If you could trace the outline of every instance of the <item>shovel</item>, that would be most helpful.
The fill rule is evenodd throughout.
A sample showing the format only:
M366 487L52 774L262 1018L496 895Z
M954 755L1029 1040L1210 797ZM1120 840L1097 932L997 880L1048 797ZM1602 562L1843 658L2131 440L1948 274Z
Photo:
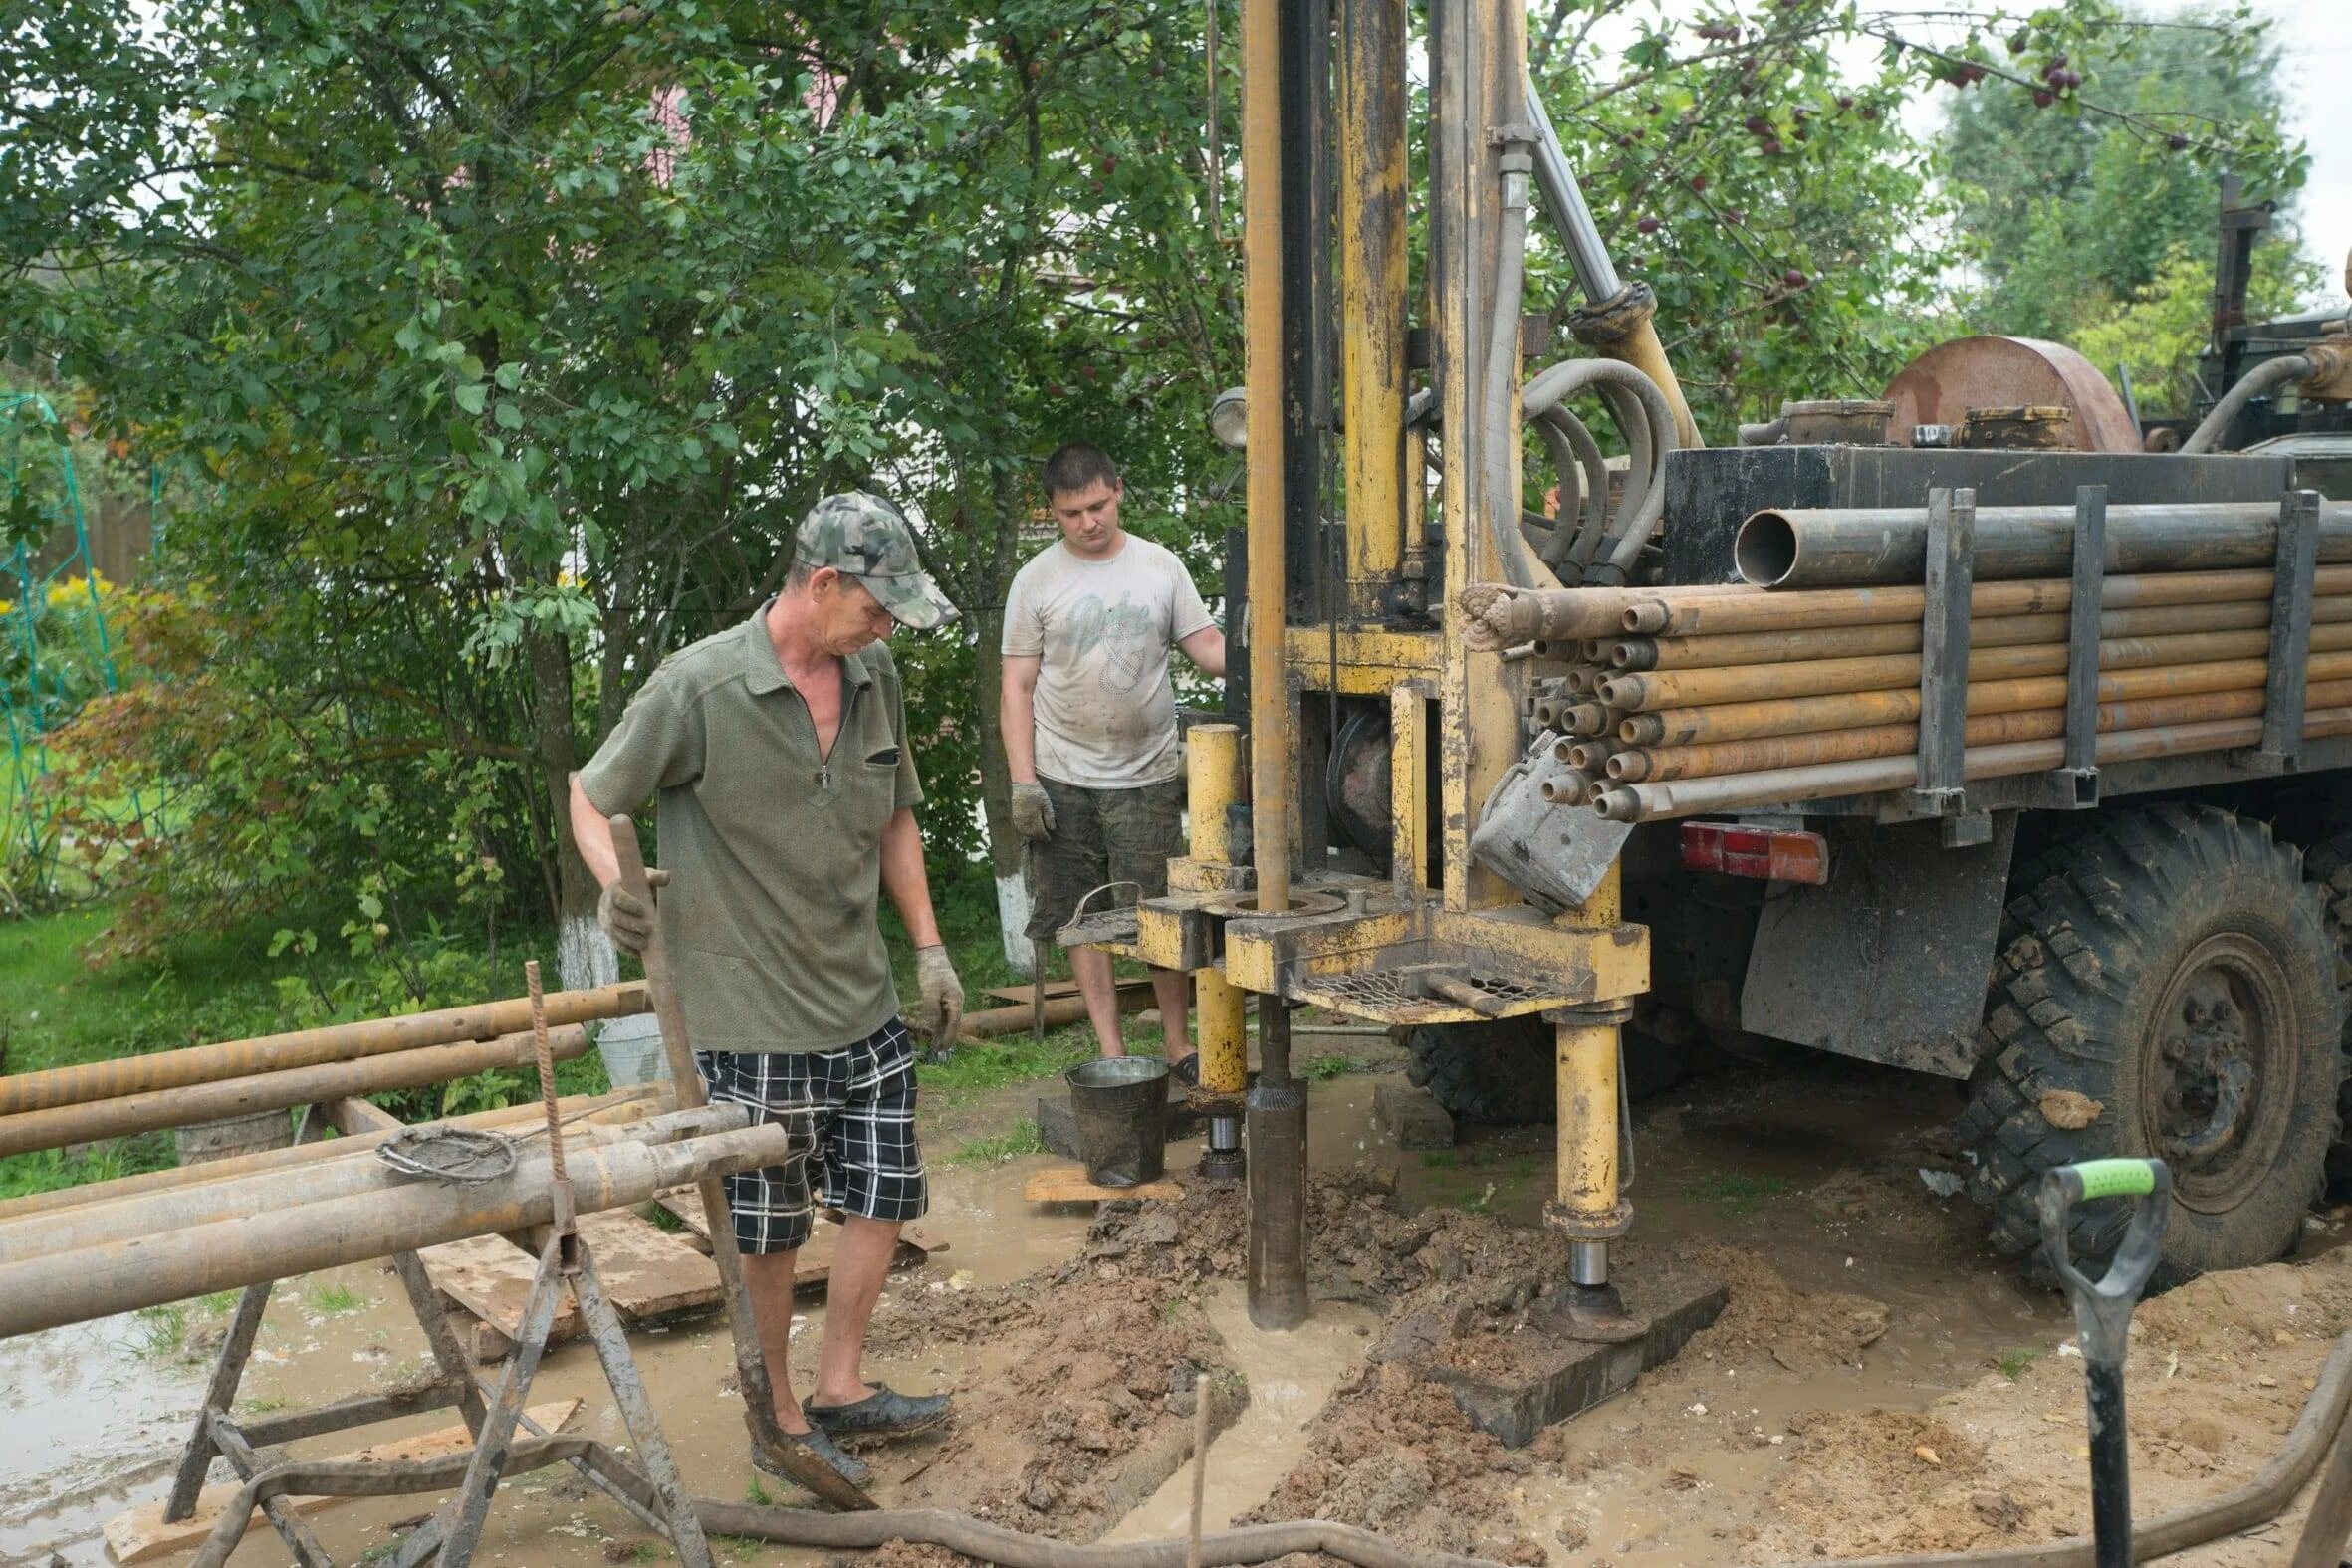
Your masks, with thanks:
M2133 1554L2124 1371L2131 1315L2157 1264L2169 1212L2172 1176L2162 1160L2118 1158L2085 1162L2046 1172L2038 1194L2038 1214L2044 1248L2073 1306L2086 1373L2094 1544L2096 1568L2132 1568ZM2095 1284L2072 1265L2066 1239L2075 1204L2104 1198L2132 1198L2135 1209L2109 1265Z

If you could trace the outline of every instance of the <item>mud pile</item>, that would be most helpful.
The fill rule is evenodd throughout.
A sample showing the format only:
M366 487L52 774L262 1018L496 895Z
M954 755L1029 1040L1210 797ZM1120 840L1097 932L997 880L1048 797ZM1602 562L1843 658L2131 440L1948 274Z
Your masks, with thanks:
M1077 1540L1092 1539L1150 1494L1190 1454L1195 1378L1207 1374L1219 1426L1228 1423L1247 1396L1204 1317L1167 1281L1129 1277L1112 1265L978 1291L929 1293L877 1320L873 1341L881 1348L954 1340L978 1347L956 1375L956 1426L899 1477L887 1474L897 1456L883 1457L884 1478L899 1479L908 1503L957 1509L1014 1529Z
M1517 1519L1511 1481L1534 1470L1532 1459L1507 1452L1494 1438L1475 1430L1445 1389L1393 1362L1370 1365L1317 1416L1310 1456L1288 1475L1268 1502L1249 1516L1252 1520L1321 1518L1365 1526L1410 1549L1473 1554L1508 1563L1541 1565L1549 1559L1545 1549Z

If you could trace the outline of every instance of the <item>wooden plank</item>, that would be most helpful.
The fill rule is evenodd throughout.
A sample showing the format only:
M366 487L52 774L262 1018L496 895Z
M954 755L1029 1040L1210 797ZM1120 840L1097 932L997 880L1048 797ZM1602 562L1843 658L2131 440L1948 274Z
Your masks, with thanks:
M164 1522L162 1499L127 1511L107 1522L103 1530L110 1559L118 1564L135 1564L194 1549L212 1532L224 1508L233 1500L242 1483L226 1482L205 1487L199 1494L193 1514L186 1521ZM389 1441L332 1456L339 1461L414 1461L467 1452L472 1443L468 1430L461 1423L407 1438ZM551 1432L562 1430L583 1407L581 1399L559 1400L531 1408L527 1416ZM298 1514L311 1514L354 1499L348 1497L293 1496L287 1499ZM248 1529L255 1532L266 1531L265 1515L256 1508Z
M590 1249L607 1296L628 1326L673 1319L698 1308L716 1307L722 1297L718 1268L708 1255L626 1210L582 1215L577 1222L578 1233Z
M1173 1200L1181 1197L1183 1189L1175 1180L1165 1179L1125 1188L1100 1187L1087 1179L1083 1166L1051 1167L1034 1173L1025 1181L1024 1196L1031 1203L1086 1203L1133 1199Z
M522 1313L537 1273L537 1260L499 1236L481 1236L424 1248L419 1254L434 1288L510 1340L520 1329ZM576 1337L582 1329L578 1306L565 1285L550 1343Z

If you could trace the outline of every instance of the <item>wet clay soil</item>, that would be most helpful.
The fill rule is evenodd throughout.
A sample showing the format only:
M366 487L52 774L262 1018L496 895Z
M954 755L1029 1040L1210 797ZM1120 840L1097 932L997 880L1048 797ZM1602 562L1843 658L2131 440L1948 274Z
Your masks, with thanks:
M1179 1203L1041 1212L1018 1195L1043 1158L935 1168L932 1228L952 1244L922 1272L892 1277L875 1320L867 1373L904 1389L954 1391L960 1420L944 1437L871 1454L881 1503L949 1506L1069 1540L1177 1534L1189 1513L1193 1379L1205 1375L1218 1435L1209 1451L1207 1522L1319 1515L1373 1526L1407 1543L1524 1563L1741 1563L2039 1541L2079 1529L2087 1516L2080 1367L2060 1302L2017 1286L1959 1200L1939 1200L1919 1174L1959 1169L1935 1130L1954 1108L1946 1086L1846 1064L1717 1073L1637 1114L1636 1236L1616 1251L1628 1279L1654 1255L1728 1279L1731 1305L1671 1364L1516 1453L1475 1431L1445 1391L1386 1353L1402 1324L1437 1325L1419 1351L1495 1378L1542 1359L1528 1303L1566 1264L1560 1242L1532 1226L1549 1184L1549 1128L1471 1133L1455 1152L1399 1155L1367 1123L1376 1073L1354 1072L1310 1087L1310 1273L1317 1318L1294 1337L1251 1330L1239 1286L1247 1237L1240 1193L1193 1187ZM2143 1308L2130 1364L2136 1500L2142 1514L2229 1489L2273 1453L2352 1306L2352 1255L2329 1250L2311 1261L2199 1281ZM133 1352L142 1325L120 1320L0 1343L0 1563L103 1563L98 1523L157 1494L201 1385L203 1366ZM281 1286L242 1405L306 1405L386 1385L421 1368L424 1350L389 1275L367 1265ZM745 1497L752 1485L725 1334L707 1325L632 1341L690 1485L705 1496ZM637 1523L560 1469L502 1489L479 1560L552 1566L668 1558ZM350 1563L433 1499L376 1499L312 1516L330 1551ZM626 1442L584 1347L552 1351L533 1398L586 1397L577 1430ZM1037 1091L1029 1085L959 1110L933 1150L1001 1131ZM2220 1544L2184 1560L2230 1566L2282 1559L2289 1533ZM446 1421L439 1416L297 1446L315 1456ZM725 1541L720 1560L816 1563L819 1554ZM796 1359L812 1365L823 1308L805 1302ZM888 1568L940 1568L948 1554L894 1546ZM263 1531L239 1550L240 1565L288 1560ZM1389 1067L1378 1042L1306 1043ZM339 1284L362 1304L323 1311Z

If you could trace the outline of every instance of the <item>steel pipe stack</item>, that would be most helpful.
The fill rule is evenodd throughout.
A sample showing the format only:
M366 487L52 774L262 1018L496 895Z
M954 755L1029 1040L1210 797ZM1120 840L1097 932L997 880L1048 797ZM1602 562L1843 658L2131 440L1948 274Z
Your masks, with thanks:
M1736 556L1746 583L1542 591L1476 584L1461 595L1469 641L1536 657L1526 713L1548 756L1543 797L1631 822L1916 786L1929 593L1919 582L1929 546L1926 509L1759 512L1742 527ZM2264 741L2279 507L2231 504L2106 508L2096 607L2096 758L2101 762L2251 747ZM2068 572L2076 514L2073 507L1977 508L1968 605L1963 772L1970 781L2057 769L2064 765L2074 586ZM2317 508L2307 633L2280 647L2301 646L2305 738L2352 733L2352 506L2325 502Z

